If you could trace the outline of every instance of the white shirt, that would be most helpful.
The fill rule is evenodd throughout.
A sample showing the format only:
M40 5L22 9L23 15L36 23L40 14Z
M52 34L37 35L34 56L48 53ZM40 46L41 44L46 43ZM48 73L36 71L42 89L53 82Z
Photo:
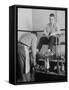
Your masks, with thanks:
M48 35L53 33L61 31L60 30L59 25L56 23L55 22L52 26L50 23L48 23L45 28L44 31L44 32L48 37Z
M32 48L32 52L34 58L36 54L37 41L37 37L33 34L29 32L24 34L20 37L19 41L27 45Z

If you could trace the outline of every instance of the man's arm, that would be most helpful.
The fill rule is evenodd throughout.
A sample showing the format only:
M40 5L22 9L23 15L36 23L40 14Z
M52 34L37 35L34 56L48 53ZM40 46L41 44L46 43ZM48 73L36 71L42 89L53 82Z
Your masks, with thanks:
M60 28L58 24L56 24L56 28L55 32L50 35L50 36L54 36L58 34L61 34Z
M37 46L37 38L34 34L32 41L32 57L34 61L34 65L36 65L36 58Z
M59 35L60 33L60 27L57 23L56 25L56 31Z
M48 25L44 28L44 33L46 37L47 35L47 38L49 34Z

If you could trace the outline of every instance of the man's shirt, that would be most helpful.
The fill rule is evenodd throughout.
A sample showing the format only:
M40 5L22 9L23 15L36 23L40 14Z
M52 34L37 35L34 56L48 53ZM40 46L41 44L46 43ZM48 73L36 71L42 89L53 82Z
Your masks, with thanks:
M34 57L36 55L36 51L37 43L37 39L36 35L33 34L29 32L24 34L20 37L19 41L25 44L30 47L31 47L33 55Z

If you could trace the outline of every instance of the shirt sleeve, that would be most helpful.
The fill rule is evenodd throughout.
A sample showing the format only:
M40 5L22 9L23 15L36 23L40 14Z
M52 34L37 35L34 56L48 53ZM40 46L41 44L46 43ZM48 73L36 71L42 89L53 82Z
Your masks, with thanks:
M47 24L46 27L44 29L44 33L47 37L49 33L48 26Z

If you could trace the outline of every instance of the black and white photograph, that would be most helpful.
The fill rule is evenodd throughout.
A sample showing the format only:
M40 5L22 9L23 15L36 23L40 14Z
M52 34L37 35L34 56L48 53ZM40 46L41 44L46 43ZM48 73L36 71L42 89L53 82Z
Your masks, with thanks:
M52 8L47 7L43 8L35 7L22 7L24 6L20 7L20 6L16 8L16 40L17 38L16 45L16 59L15 64L16 64L14 68L15 68L15 77L16 83L39 83L58 82L62 82L67 81L67 39L67 24L66 26L67 20L67 16L66 9L64 8Z

